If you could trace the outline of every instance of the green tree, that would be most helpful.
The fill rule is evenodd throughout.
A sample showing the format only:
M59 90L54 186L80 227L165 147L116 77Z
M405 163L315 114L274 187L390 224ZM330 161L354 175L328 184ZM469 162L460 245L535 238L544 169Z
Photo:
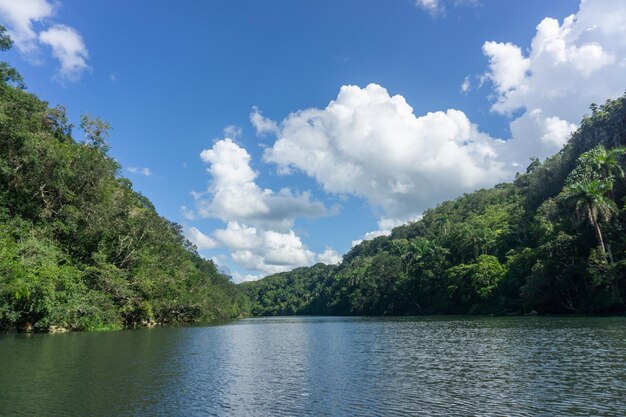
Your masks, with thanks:
M567 178L566 184L582 181L599 180L612 180L617 181L624 178L624 170L620 162L620 158L626 153L626 147L618 147L607 149L602 145L599 145L580 155L577 161L577 166Z
M506 274L506 266L501 264L497 258L493 256L483 254L478 257L474 263L468 264L461 264L450 268L447 272L448 279L450 280L450 287L451 295L464 304L471 308L477 303L486 301L491 297L501 281Z
M110 147L107 142L111 128L109 123L98 117L93 117L90 113L86 113L81 116L80 128L85 132L85 143L103 152L104 153L108 151Z
M606 254L606 248L600 224L602 220L608 221L617 212L617 208L614 202L606 195L613 189L613 184L612 180L594 180L590 181L582 181L571 184L564 189L564 193L567 198L574 201L575 205L575 212L578 218L587 220L593 228L597 241L602 253Z
M617 147L607 150L604 146L600 145L597 153L594 157L594 162L599 168L605 178L614 178L612 177L623 179L624 177L624 170L619 160L626 152L626 147Z
M13 42L9 35L8 36L7 31L4 26L0 25L0 51L4 51L8 50L13 46Z
M7 84L12 84L21 89L25 88L24 80L17 70L16 70L5 62L0 62L0 82ZM10 49L13 45L13 41L7 33L6 28L0 24L0 51L5 51Z

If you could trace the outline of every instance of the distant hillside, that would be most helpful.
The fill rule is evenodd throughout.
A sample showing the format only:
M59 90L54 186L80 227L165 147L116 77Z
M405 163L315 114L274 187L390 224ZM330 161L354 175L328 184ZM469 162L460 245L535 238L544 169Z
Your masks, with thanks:
M219 273L214 264L201 258L191 244L182 235L180 226L159 216L148 199L133 190L130 180L119 176L120 165L107 154L107 124L100 119L84 116L81 126L87 139L82 143L72 138L73 126L68 123L63 107L52 108L35 96L24 91L23 81L17 72L5 63L0 63L0 329L95 329L118 328L124 325L193 321L238 316L246 311L247 297L225 276ZM0 26L0 49L8 49L11 43Z
M599 106L591 105L591 116L586 117L563 149L543 163L534 159L524 174L518 174L513 182L470 193L426 211L421 220L394 229L390 236L363 242L352 249L338 266L317 265L267 277L259 281L241 284L252 300L252 310L255 315L326 314L337 315L404 315L427 314L524 313L535 311L546 314L582 313L616 313L626 311L626 183L624 179L626 134L626 95Z

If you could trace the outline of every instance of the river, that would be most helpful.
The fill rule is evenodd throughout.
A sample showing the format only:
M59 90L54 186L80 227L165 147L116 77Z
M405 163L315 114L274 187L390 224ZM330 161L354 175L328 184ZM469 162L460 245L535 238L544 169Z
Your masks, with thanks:
M0 416L201 416L210 415L243 416L341 416L345 415L492 416L626 416L626 318L572 317L468 317L376 318L309 317L247 319L210 325L95 333L0 335Z

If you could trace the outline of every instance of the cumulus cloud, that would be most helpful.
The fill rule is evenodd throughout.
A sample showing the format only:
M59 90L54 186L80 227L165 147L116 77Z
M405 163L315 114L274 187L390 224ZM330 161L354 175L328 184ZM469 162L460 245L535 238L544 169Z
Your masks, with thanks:
M527 49L511 43L487 42L483 45L483 53L489 58L489 68L484 77L492 82L496 98L491 109L496 113L506 115L522 110L522 115L511 122L512 139L508 142L506 154L511 163L526 163L529 156L545 157L560 149L586 112L590 103L620 96L624 90L624 75L626 68L626 3L619 0L586 0L581 2L579 11L560 22L556 19L547 17L539 23L527 54L522 51Z
M554 153L564 145L572 132L577 128L577 125L561 119L557 116L546 116L541 108L536 108L527 112L510 123L510 128L513 139L509 140L506 145L507 151L504 155L511 164L517 168L524 168L524 164L527 164L530 157L538 157L542 158L550 155Z
M263 277L259 275L249 274L242 274L238 272L233 272L232 275L233 281L236 283L240 283L244 282L255 281Z
M200 250L209 249L213 249L218 245L216 241L211 237L206 235L196 228L195 227L185 228L185 235L187 239L191 242Z
M248 152L229 137L215 142L212 147L201 152L200 157L208 166L207 170L211 175L211 180L208 190L203 193L193 193L196 203L196 212L200 217L221 219L227 226L213 231L205 248L222 247L229 249L232 261L253 274L235 276L236 281L255 279L269 274L287 271L296 267L312 265L316 260L318 255L308 249L292 229L295 219L301 217L312 218L331 214L333 210L327 210L323 203L314 201L309 192L296 193L287 188L276 191L258 186L255 181L259 174L250 167L251 158ZM190 229L189 238L192 242L200 242L199 234ZM182 211L184 216L189 211L186 207Z
M228 222L226 229L219 229L214 232L214 237L223 245L230 249L233 261L248 270L258 272L264 275L286 271L299 266L307 266L313 264L316 258L315 253L307 249L298 236L291 230L281 232L259 228L235 222Z
M309 192L295 193L286 187L276 192L268 188L263 189L256 184L255 180L258 175L250 166L250 156L246 150L238 145L232 139L227 138L216 142L212 148L202 151L201 160L210 165L207 170L211 174L212 180L207 193L198 195L196 199L198 213L203 217L217 218L226 222L231 221L242 221L258 225L264 224L285 229L290 228L296 217L306 217L313 218L328 215L328 210L321 202L313 201Z
M408 222L417 220L417 219L422 216L418 215L407 219L405 218L383 218L379 219L378 224L378 229L373 231L368 232L363 235L361 239L354 240L351 242L353 247L367 240L371 240L381 236L387 236L392 233L392 229Z
M68 26L62 25L56 25L39 34L39 39L42 43L51 47L53 56L58 59L61 65L57 73L61 80L74 81L78 80L84 71L90 68L87 64L88 55L88 51L80 34L74 29Z
M276 141L273 146L265 151L264 160L277 164L285 173L292 169L297 169L316 179L330 193L349 194L364 198L373 206L382 208L386 217L404 221L417 215L435 203L473 189L491 184L505 177L504 165L498 161L494 140L477 129L462 111L452 109L434 112L418 117L401 95L390 96L385 88L371 83L368 87L346 86L342 87L337 98L324 109L308 109L293 113L281 122Z
M330 253L325 252L319 255L309 250L293 230L282 232L247 225L236 222L229 222L225 228L214 230L211 238L205 235L193 227L186 232L186 237L201 249L212 249L218 247L226 247L230 252L230 258L238 265L248 271L256 272L253 274L247 274L233 273L233 277L236 282L255 280L271 274L287 271L300 266L311 266L319 256L324 256L324 260L329 260Z
M358 245L364 241L371 240L372 240L378 237L384 236L388 236L391 234L391 230L385 229L380 229L376 230L365 233L361 239L354 240L351 242L351 246L353 247Z
M500 43L489 41L483 45L483 52L489 59L490 72L486 73L486 77L492 80L497 91L501 97L505 96L517 86L519 86L524 79L528 70L530 63L528 59L524 57L520 47L509 43Z
M327 246L323 252L317 256L318 261L325 264L330 265L335 265L339 264L342 260L342 256L338 252L332 248Z
M15 45L20 52L24 54L30 54L35 52L38 48L37 41L37 34L33 27L33 22L40 22L53 15L54 10L54 6L46 0L0 0L0 17L7 26L9 34L15 43Z

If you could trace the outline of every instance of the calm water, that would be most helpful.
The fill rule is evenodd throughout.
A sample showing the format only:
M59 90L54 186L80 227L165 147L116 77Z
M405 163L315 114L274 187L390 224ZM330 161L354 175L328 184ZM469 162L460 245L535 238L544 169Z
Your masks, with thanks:
M626 318L428 318L386 319L362 318L289 318L251 319L204 327L177 327L103 333L0 335L0 415L53 416L163 415L172 416L234 415L239 416L324 415L523 416L589 415L608 416L626 415Z

